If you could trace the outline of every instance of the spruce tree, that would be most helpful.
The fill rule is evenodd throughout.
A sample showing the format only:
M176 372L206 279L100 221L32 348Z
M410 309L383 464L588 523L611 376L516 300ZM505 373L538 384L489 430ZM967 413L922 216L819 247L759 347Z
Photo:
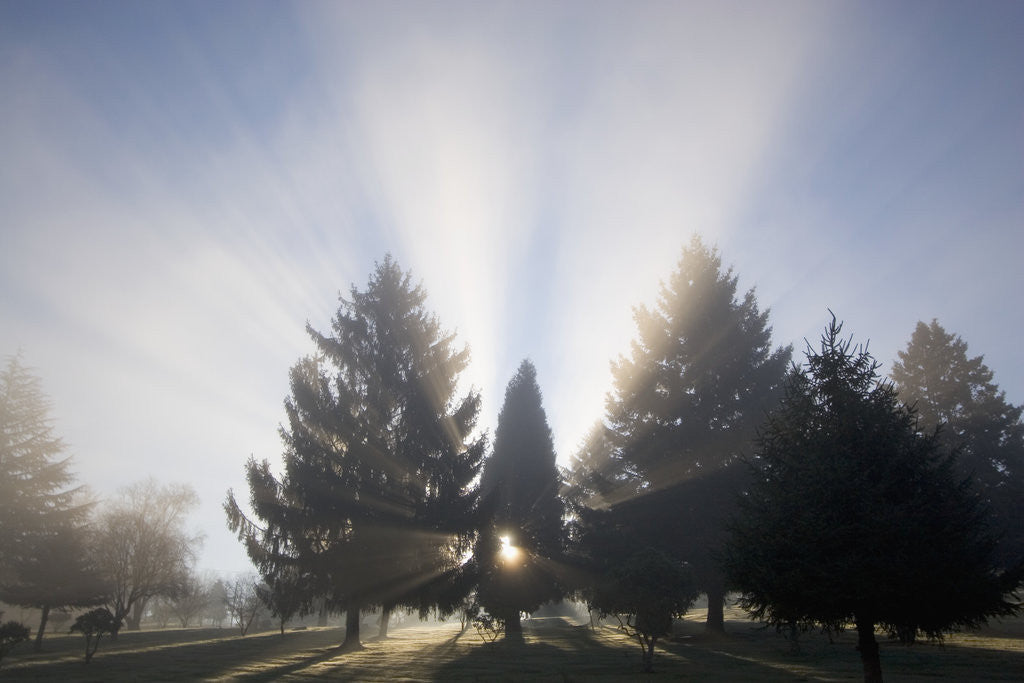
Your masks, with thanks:
M731 269L723 269L719 253L694 236L668 280L662 284L656 308L639 307L634 313L638 333L629 358L621 357L612 364L614 387L606 402L606 422L616 451L611 459L604 458L603 482L615 484L616 491L605 491L601 498L619 507L645 543L692 565L699 588L708 594L708 627L720 631L724 625L722 609L726 588L715 555L723 540L724 525L743 477L736 466L740 455L750 449L758 426L776 399L791 355L790 347L772 348L768 312L760 312L753 290L738 298L736 277Z
M481 574L477 597L487 612L504 623L506 637L521 638L520 614L534 611L543 604L561 598L562 592L557 566L563 550L563 505L559 495L560 481L552 435L543 407L534 364L525 359L508 385L495 434L494 451L485 462L481 483L484 517L475 557Z
M41 388L41 381L22 364L20 357L10 357L0 377L0 546L4 550L0 562L0 584L8 581L17 565L31 559L35 553L35 543L81 518L85 511L74 503L80 488L73 485L74 478L63 441L53 433L49 402Z
M311 578L309 595L347 612L345 647L359 648L359 611L380 605L410 607L424 614L436 607L445 613L455 609L467 589L461 560L471 547L476 499L472 483L478 475L486 439L473 435L480 402L476 391L457 396L458 377L468 364L469 350L454 346L454 339L425 308L426 293L389 255L375 270L364 292L352 287L349 299L342 298L329 335L307 327L318 353L299 361L291 371L291 395L284 401L288 422L282 428L284 473L279 479L265 462L250 461L246 467L255 519L246 517L230 492L225 506L231 528L237 531L260 572L269 580L296 571Z
M94 604L99 600L101 588L88 559L85 544L85 524L89 506L83 503L82 487L75 485L65 445L53 432L49 401L41 388L41 380L22 364L20 356L13 356L0 374L0 550L0 600L22 606L39 608L42 614L34 648L39 650L50 609Z
M833 631L854 623L866 681L882 680L875 626L902 637L918 632L935 638L950 630L982 624L989 616L1012 614L1018 609L1010 597L1019 584L1020 574L1002 573L994 562L985 508L954 475L954 460L935 437L917 432L914 411L901 404L891 383L879 380L878 364L868 352L840 337L841 327L834 318L822 337L819 351L808 348L806 365L790 374L784 398L759 437L751 484L743 498L727 547L726 564L737 588L743 592L740 604L754 616L778 627L818 625Z
M948 333L935 319L929 325L919 321L905 350L899 352L891 372L891 377L902 399L916 408L922 432L937 431L942 444L959 450L958 471L962 476L972 476L976 492L990 505L995 516L994 523L1001 536L998 553L1001 562L1008 567L1024 561L1024 425L1021 406L1010 404L993 379L993 373L985 364L982 356L968 357L966 342L958 336Z

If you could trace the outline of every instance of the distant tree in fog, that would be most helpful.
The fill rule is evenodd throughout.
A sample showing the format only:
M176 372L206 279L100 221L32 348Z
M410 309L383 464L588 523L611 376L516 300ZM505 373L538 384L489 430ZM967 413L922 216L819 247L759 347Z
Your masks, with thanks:
M90 506L84 502L83 488L75 485L64 443L53 432L49 402L42 390L40 380L14 355L0 374L0 599L11 604L39 608L42 612L34 649L39 650L51 609L96 604L98 590L84 548L85 524Z
M241 635L246 636L256 618L263 610L263 604L259 597L260 582L257 576L250 574L238 577L227 585L225 604L227 613L231 620L239 629Z
M3 600L11 604L40 609L40 618L33 647L36 652L41 651L42 641L52 611L78 607L96 606L106 600L108 587L90 551L88 529L83 526L67 526L53 532L35 544L35 551L32 557L19 564L16 571L16 580L4 588Z
M561 486L551 430L548 424L534 365L525 359L507 386L503 407L498 418L493 452L485 462L481 480L482 507L485 512L474 558L480 572L478 599L489 614L503 622L505 638L522 638L520 614L533 612L543 604L561 598L566 589L557 574L558 563L563 554L563 505L559 493ZM501 538L506 538L503 554Z
M612 363L613 389L606 401L606 431L597 431L584 447L597 446L597 453L582 451L575 460L587 473L579 476L597 495L592 506L598 507L628 503L631 532L642 546L656 547L670 556L690 563L701 589L708 594L708 627L718 630L723 628L724 576L715 558L724 538L724 524L733 507L741 477L719 471L737 466L741 454L750 450L756 430L778 398L792 349L772 347L768 311L760 312L753 290L737 298L737 276L723 267L719 253L694 237L666 282L662 284L656 307L640 307L634 313L638 333L630 355Z
M218 578L206 581L206 590L208 598L205 608L201 613L201 621L208 619L211 625L221 629L224 619L227 618L227 611L226 607L228 596L227 586L224 580Z
M1023 407L1011 405L993 379L993 372L984 364L982 356L968 357L966 343L960 337L946 332L934 319L929 325L919 321L905 350L899 352L890 374L902 399L916 408L921 431L929 432L939 429L938 436L941 443L958 450L957 470L963 476L972 476L976 490L993 509L995 529L1001 534L998 551L999 561L1007 568L1024 561L1024 424L1021 419Z
M253 518L248 518L230 491L225 506L230 527L237 532L260 573L270 581L283 570L295 571L311 580L313 594L325 597L330 608L347 611L344 648L360 648L360 611L377 606L406 606L425 614L435 607L446 613L457 609L466 590L461 563L473 540L476 479L486 444L483 437L473 436L481 399L475 391L457 395L458 378L469 362L469 349L455 347L454 339L425 308L426 294L389 255L374 271L365 290L351 289L349 298L342 298L329 335L306 327L317 348L316 355L302 359L290 370L291 394L285 402L288 423L282 427L285 472L279 480L266 461L246 464Z
M210 590L212 584L191 571L185 581L173 597L168 599L170 611L178 621L182 628L188 628L196 618L200 618L202 613L206 610L211 599Z
M159 485L154 479L149 480L121 489L119 496L100 513L95 523L95 561L108 583L108 605L119 625L124 620L129 630L138 630L148 601L157 596L174 598L187 584L201 537L189 534L184 528L187 513L198 504L198 497L190 486L179 484Z
M879 651L874 632L877 625L896 635L919 632L936 637L949 630L983 624L987 617L1014 613L1017 609L1007 595L1019 585L1020 574L1001 574L992 560L993 541L988 532L986 509L954 475L954 461L933 435L918 433L914 412L899 402L895 388L877 375L878 363L865 351L840 338L841 326L833 319L822 337L819 351L808 348L806 365L790 374L781 406L771 416L759 439L751 485L743 498L727 549L726 564L742 596L740 604L755 617L780 627L810 623L837 630L854 623L866 681L881 681Z

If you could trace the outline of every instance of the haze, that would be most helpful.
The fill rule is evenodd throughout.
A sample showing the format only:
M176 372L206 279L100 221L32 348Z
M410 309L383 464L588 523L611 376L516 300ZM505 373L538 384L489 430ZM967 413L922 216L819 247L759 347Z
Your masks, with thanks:
M243 464L248 457L277 459L288 368L312 349L303 325L326 330L340 293L364 284L376 261L389 252L429 290L428 307L474 351L468 379L483 391L485 427L493 430L505 385L524 356L533 358L562 463L603 410L611 359L627 351L635 332L630 307L651 302L693 232L715 245L771 315L776 345L816 338L831 308L880 360L891 361L920 320L937 319L985 358L1011 403L1024 402L1024 363L1021 359L1024 212L1024 4L1011 2L405 3L219 2L1 2L0 7L0 354L22 352L52 400L55 431L68 442L80 480L102 496L147 477L191 484L203 500L193 524L207 536L199 568L230 572L249 569L243 549L227 530L221 505L228 487L244 493Z

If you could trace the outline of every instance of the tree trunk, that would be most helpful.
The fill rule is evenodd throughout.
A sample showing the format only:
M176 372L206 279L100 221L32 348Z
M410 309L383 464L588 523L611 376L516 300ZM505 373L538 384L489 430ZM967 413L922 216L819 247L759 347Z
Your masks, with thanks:
M33 652L40 652L41 650L42 641L50 610L50 604L43 604L42 609L39 626L33 647Z
M801 649L799 639L800 634L798 625L796 621L790 621L789 627L790 654L799 656Z
M508 617L505 621L505 639L515 641L522 642L523 638L521 619L520 613L516 611L513 616Z
M321 603L321 605L318 613L318 617L317 626L323 627L327 626L328 618L328 611L327 607L325 603Z
M874 620L857 618L856 624L858 635L858 647L863 666L865 683L882 683L882 676L880 664L879 647L874 634Z
M382 609L379 621L379 630L377 638L380 640L387 639L388 635L388 630L392 607L390 606L384 606Z
M147 601L146 599L140 599L135 602L130 615L127 620L126 626L128 631L136 631L140 630L141 620L144 614Z
M357 606L349 605L346 611L346 624L345 637L341 647L342 651L354 651L363 649L360 640L360 608Z
M647 646L642 648L642 657L643 671L646 673L653 673L653 652L656 640L656 638L652 637L647 640Z
M125 615L118 611L118 606L115 605L113 611L114 620L113 629L110 634L110 639L114 641L118 640L118 635L120 631L124 626L125 622Z
M716 582L707 587L706 593L707 597L707 606L706 629L718 633L724 633L724 613L725 589Z

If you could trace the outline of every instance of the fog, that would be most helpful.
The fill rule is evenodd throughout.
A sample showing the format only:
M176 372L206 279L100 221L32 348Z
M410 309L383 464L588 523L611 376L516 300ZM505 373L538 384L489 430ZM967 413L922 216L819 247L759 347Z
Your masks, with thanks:
M22 354L52 401L53 430L66 441L78 479L101 499L146 478L192 486L201 501L188 526L205 537L198 567L228 574L252 570L240 543L227 530L222 505L229 487L245 500L244 464L250 456L279 464L289 367L314 350L304 325L323 331L351 285L362 286L375 263L390 252L429 292L427 305L473 354L463 381L483 394L480 429L493 432L506 382L524 356L535 362L560 462L566 464L604 408L610 361L631 350L634 305L652 304L692 233L704 236L769 313L775 345L815 340L832 309L888 365L919 322L936 318L985 359L1011 403L1024 403L1020 253L1024 253L1023 8L1018 4L906 3L709 3L399 4L395 3L5 3L0 10L0 164L0 355Z

